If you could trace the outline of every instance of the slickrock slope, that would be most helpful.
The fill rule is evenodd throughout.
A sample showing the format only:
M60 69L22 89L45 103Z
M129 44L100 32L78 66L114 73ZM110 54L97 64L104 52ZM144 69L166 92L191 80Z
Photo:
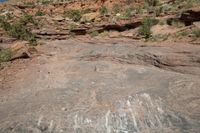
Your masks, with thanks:
M199 71L200 65L199 58L200 48L198 45L182 44L171 45L155 44L144 44L140 42L133 42L125 40L83 40L52 41L45 45L38 46L41 55L32 59L24 60L24 62L14 62L11 66L0 71L1 77L0 88L0 131L4 133L8 132L21 133L23 132L28 133L94 133L119 133L123 132L134 133L184 133L198 133L200 121L200 95L199 91L200 85ZM7 70L11 71L10 75Z

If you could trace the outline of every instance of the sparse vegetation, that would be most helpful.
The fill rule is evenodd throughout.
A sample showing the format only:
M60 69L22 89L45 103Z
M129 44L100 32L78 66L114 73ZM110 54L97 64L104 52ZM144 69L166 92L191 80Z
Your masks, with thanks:
M200 29L194 29L192 32L196 38L200 38Z
M108 31L104 31L100 33L101 38L102 37L105 37L109 35L109 32Z
M69 36L72 38L74 38L76 34L73 32L71 31L73 30L78 27L77 26L77 25L73 23L71 23L68 28L69 28Z
M83 14L91 13L91 9L88 8L83 10L80 12Z
M177 15L171 18L172 15L178 14L182 14L188 7L195 7L200 4L200 0L178 0L166 2L161 0L127 0L119 2L118 1L103 3L105 1L102 1L102 6L96 10L96 6L92 7L89 3L84 3L84 1L76 5L76 1L69 6L63 6L64 1L65 2L69 0L37 0L33 2L22 2L27 9L26 11L32 13L36 11L34 16L37 21L41 21L40 26L45 25L45 23L48 23L47 27L44 26L44 31L46 28L48 33L48 27L55 27L55 31L56 30L69 33L77 26L80 28L84 28L89 31L88 29L93 28L93 26L99 25L103 27L104 23L110 25L112 24L121 26L125 25L123 30L129 30L133 28L137 28L138 24L136 24L136 27L130 26L134 18L136 22L141 23L140 18L144 18L140 27L139 28L139 34L146 39L153 37L151 31L151 26L153 25L153 18L156 17L160 20L159 24L164 26L160 28L173 28L174 34L182 34L175 31L181 30L177 28L183 28L186 24L188 27L186 20L181 20L186 22L184 23L180 22L180 17L178 17L182 15ZM30 32L33 27L30 23L33 23L31 19L28 19L32 22L24 23L26 20L23 18L18 21L19 16L24 13L22 8L18 10L20 11L15 14L11 12L6 12L6 10L0 9L1 14L5 16L5 19L1 19L1 27L5 30L7 34L13 37L23 40L27 40L31 43L35 43L35 35ZM193 33L190 28L190 33L187 37L198 37L198 30ZM158 35L159 31L155 28L152 31L157 33L153 33ZM27 8L27 4L31 6L35 5L33 9ZM92 36L96 36L98 32L89 34ZM48 13L43 7L46 7L50 9ZM57 5L56 10L54 10L53 5ZM54 21L51 21L51 17L59 18L57 19L52 19ZM40 32L41 29L37 28L36 32ZM35 6L38 4L45 4L41 6ZM119 30L114 26L113 31L114 30ZM43 17L35 17L36 16L45 16ZM179 36L184 37L184 34ZM151 17L146 17L144 16L153 16ZM156 36L154 38L161 38ZM50 3L51 5L45 5ZM40 35L41 38L44 35ZM63 8L58 10L58 8ZM165 17L168 15L170 17ZM62 13L62 16L59 14ZM70 21L73 20L74 22ZM89 6L86 5L89 4ZM54 30L54 28L51 29Z
M125 11L124 15L126 18L130 18L132 15L132 8L127 8Z
M154 6L152 7L157 6L161 3L160 2L159 0L145 0L146 4L149 6Z
M159 34L157 35L151 36L151 37L147 39L150 41L156 42L161 41L165 41L169 38L169 34Z
M136 10L136 14L141 14L142 15L144 11L144 10L145 9L138 7L134 10Z
M160 16L163 11L163 9L162 5L161 5L159 0L145 0L144 6L143 7L143 11L148 13L152 13L156 16Z
M35 24L34 20L33 20L32 16L25 14L27 15L22 16L18 21L12 24L6 21L7 20L3 18L5 17L1 17L0 21L0 25L5 31L9 36L22 40L23 40L30 41L28 42L32 45L36 45L37 44L36 37L33 33L30 32L30 29L27 28L27 25L30 23Z
M30 7L30 8L35 6L35 2L25 2L27 3L23 3L28 7Z
M154 12L155 16L160 16L163 12L163 7L161 6L157 6L159 7L155 7L155 11Z
M175 21L172 21L172 26L174 26L178 28L181 28L185 26L186 25L182 22L177 20L173 20Z
M37 11L35 15L36 16L44 16L45 14L41 11Z
M112 10L114 14L120 13L121 12L121 8L119 4L114 4Z
M159 20L159 25L165 25L166 24L166 20L162 19L163 20Z
M91 35L89 36L94 37L99 35L99 32L98 31L94 31L89 34Z
M186 36L190 33L186 32L188 31L184 31L179 33L180 35L185 37Z
M0 51L0 62L5 62L10 60L12 56L13 53L12 52L10 49L4 49Z
M100 14L103 15L107 15L108 13L108 9L104 6L103 5L100 9Z
M73 23L71 23L68 28L69 28L70 31L78 27L77 26L77 25Z
M139 31L140 35L144 36L145 39L147 39L151 37L152 35L151 31L151 27L152 27L156 20L153 18L149 17L145 17L144 19L143 17L142 24L139 28Z
M76 22L78 22L81 18L81 12L79 10L71 9L64 12L64 17L67 17L71 19Z
M52 0L37 0L37 4L38 3L45 5L55 2Z

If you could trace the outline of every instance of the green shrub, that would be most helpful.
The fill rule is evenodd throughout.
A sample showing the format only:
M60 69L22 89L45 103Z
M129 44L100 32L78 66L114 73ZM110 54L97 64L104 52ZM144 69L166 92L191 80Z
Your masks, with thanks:
M125 11L124 15L126 18L130 18L132 15L132 9L131 8L127 8Z
M53 0L37 0L37 3L41 3L41 4L45 5L53 3Z
M107 15L108 13L108 9L104 6L103 5L100 9L100 14L103 15Z
M134 10L136 10L136 14L143 14L144 10L143 8L139 7L138 7Z
M24 15L24 16L20 18L20 20L15 23L12 24L8 23L4 18L3 20L1 16L0 19L0 25L5 31L9 36L22 40L30 41L28 42L32 45L36 45L37 43L36 37L31 31L30 33L30 29L27 28L27 24L30 23L36 24L35 23L32 17L33 16L28 15Z
M99 32L95 31L94 31L89 34L91 35L89 36L94 37L99 35Z
M78 10L70 9L72 10L68 10L64 12L64 17L67 17L71 19L76 22L78 22L81 18L81 12Z
M45 14L43 12L39 11L38 10L35 14L35 16L44 16Z
M68 28L69 28L70 31L75 29L76 27L77 29L77 25L73 23L71 23Z
M163 12L163 7L161 6L156 7L154 8L154 12L156 16L160 16L164 11Z
M142 24L139 28L139 34L143 36L144 36L145 39L147 39L151 37L152 36L151 29L151 28L154 24L156 20L149 17L145 17L144 19L143 17Z
M196 38L200 38L200 29L195 29L192 31Z
M148 37L148 41L156 42L161 41L165 41L169 38L169 34L159 34L152 36L149 38Z
M185 26L186 25L182 22L178 20L173 20L172 23L172 25L178 28L181 28Z
M101 37L105 37L109 35L109 32L108 31L104 31L99 34Z
M2 28L6 31L8 31L11 27L11 26L8 22L4 21L6 20L5 16L0 16L0 27Z
M179 33L181 36L188 36L189 33L187 31L184 31Z
M149 6L154 6L152 7L157 6L161 3L160 2L159 0L145 0L146 4Z
M91 13L93 11L89 8L85 9L80 12L83 14Z
M160 20L159 21L159 25L165 25L167 23L166 20L162 19Z
M10 61L9 60L11 59L13 53L12 52L10 49L3 49L5 50L1 50L0 53L0 62Z

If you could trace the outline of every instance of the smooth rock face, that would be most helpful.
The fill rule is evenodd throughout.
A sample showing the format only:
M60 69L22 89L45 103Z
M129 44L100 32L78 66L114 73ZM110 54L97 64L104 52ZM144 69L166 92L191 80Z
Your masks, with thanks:
M196 51L199 55L199 46L183 45L154 46L148 45L140 45L119 42L114 44L110 43L81 43L77 41L55 41L41 47L48 49L46 54L42 55L36 59L36 63L30 65L16 74L13 81L7 81L5 85L0 81L0 114L0 132L29 133L29 132L38 133L118 133L197 133L200 131L199 127L200 123L200 90L200 81L198 73L194 76L193 71L198 71L199 64L196 62L197 69L184 72L179 70L184 70L185 68L177 66L165 67L160 66L160 68L154 67L146 53L154 53L154 59L161 58L164 54L166 64L168 60L173 61L173 59L170 55L175 53L185 58L183 53L187 53ZM140 58L143 55L146 59ZM185 48L190 46L190 50ZM191 67L186 65L184 67Z

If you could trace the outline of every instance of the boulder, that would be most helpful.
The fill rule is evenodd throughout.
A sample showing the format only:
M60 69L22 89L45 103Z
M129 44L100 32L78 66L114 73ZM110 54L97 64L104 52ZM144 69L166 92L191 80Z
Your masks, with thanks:
M11 56L10 61L17 59L20 59L25 58L23 59L27 58L30 58L31 56L29 52L28 51L29 47L28 49L28 45L27 47L26 44L21 42L16 42L18 43L14 43L10 48L10 49L12 53L12 58Z
M25 44L17 42L18 43L14 43L10 48L12 52L15 52L26 47Z
M21 42L16 42L18 43L15 43L9 47L7 48L3 48L0 50L2 53L0 54L1 58L0 56L0 62L12 61L17 59L21 59L30 58L29 47L25 45L27 44Z

